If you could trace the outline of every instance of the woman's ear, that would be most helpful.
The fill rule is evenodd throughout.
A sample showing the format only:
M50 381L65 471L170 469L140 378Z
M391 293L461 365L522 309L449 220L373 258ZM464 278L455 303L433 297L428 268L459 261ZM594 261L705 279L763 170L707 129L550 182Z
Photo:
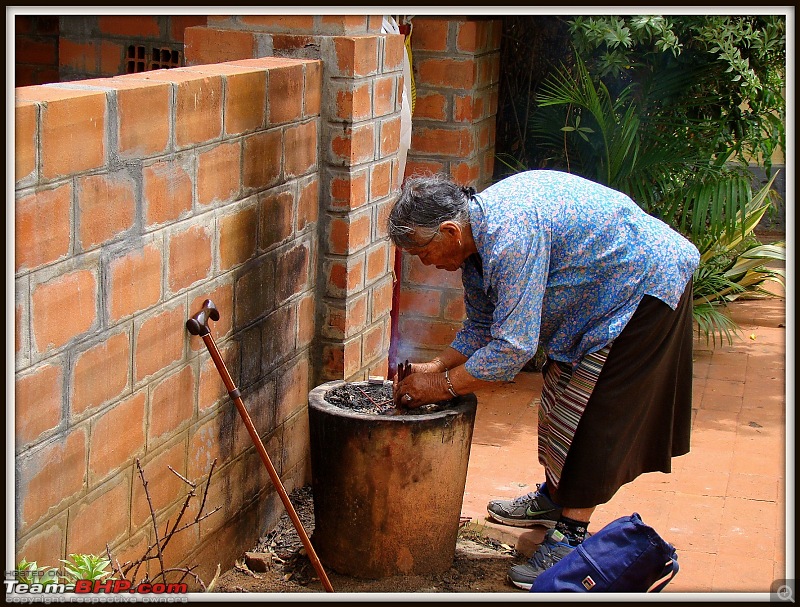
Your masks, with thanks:
M457 223L453 221L448 221L441 222L440 226L439 231L447 235L455 240L461 240L462 230L461 226Z

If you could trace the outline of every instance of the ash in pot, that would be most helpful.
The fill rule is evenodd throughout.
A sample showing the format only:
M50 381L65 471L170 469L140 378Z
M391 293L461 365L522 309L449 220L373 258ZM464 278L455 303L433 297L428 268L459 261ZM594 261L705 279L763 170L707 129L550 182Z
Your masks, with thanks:
M393 402L392 382L386 381L381 383L363 382L351 382L327 391L324 396L324 400L332 405L359 413L381 415L418 415L436 412L447 408L453 401L449 400L421 406L413 409L408 408L396 408Z

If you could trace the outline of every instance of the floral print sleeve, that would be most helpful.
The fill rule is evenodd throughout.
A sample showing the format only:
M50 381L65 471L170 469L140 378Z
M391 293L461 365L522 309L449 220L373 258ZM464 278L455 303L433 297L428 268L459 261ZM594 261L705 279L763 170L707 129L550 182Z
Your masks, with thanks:
M535 353L540 342L550 358L573 364L612 341L624 328L644 294L655 295L674 309L700 258L693 244L662 222L646 214L625 195L574 175L552 171L529 171L508 178L487 189L472 202L470 209L471 226L480 261L467 260L462 269L467 319L451 345L468 358L466 369L472 376L486 380L511 380Z

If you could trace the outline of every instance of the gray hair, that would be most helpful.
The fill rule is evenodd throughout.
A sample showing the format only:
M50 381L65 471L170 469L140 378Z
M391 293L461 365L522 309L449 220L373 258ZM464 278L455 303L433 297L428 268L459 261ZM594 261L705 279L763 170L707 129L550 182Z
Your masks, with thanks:
M462 187L443 174L409 177L404 182L399 199L395 204L388 218L388 235L394 244L402 248L408 248L418 244L412 237L418 232L427 233L425 237L432 239L437 233L442 222L450 220L462 226L469 224L469 198L475 194L474 188Z

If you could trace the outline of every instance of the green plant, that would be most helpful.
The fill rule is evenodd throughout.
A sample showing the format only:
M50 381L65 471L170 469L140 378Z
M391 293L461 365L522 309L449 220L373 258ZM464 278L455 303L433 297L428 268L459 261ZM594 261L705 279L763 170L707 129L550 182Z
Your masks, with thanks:
M783 242L763 245L753 236L753 232L769 207L768 194L775 178L774 176L760 189L748 204L744 214L738 214L737 223L743 227L733 234L720 233L705 239L699 246L701 254L700 264L693 277L694 304L693 311L699 333L715 345L717 337L726 338L729 344L733 342L733 338L738 332L738 327L723 311L727 303L743 297L768 297L773 295L763 287L764 282L773 281L785 285L785 273L781 268L767 266L770 262L785 262L785 246Z
M69 554L69 560L61 559L66 573L64 580L69 583L73 583L79 580L102 580L113 573L105 569L111 565L111 560L102 556L98 556L91 554Z
M23 558L18 564L16 568L19 582L28 585L38 584L45 585L54 584L58 582L58 574L56 569L49 567L39 567L37 561L29 562Z

